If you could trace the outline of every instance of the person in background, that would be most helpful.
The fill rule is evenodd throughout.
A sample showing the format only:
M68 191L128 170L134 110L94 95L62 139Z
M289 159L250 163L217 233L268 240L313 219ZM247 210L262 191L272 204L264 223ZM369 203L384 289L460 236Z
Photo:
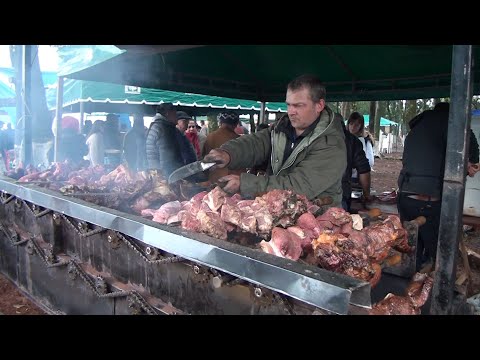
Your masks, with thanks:
M343 193L342 198L342 206L344 210L351 212L352 177L352 170L355 169L358 175L359 181L363 191L362 195L362 199L365 203L370 201L370 189L371 185L370 166L365 154L362 143L357 137L349 132L346 128L344 120L340 114L336 113L334 118L341 124L344 133L347 152L347 166L342 178L342 189Z
M201 156L201 152L198 133L197 132L197 125L195 121L193 120L189 120L188 122L187 129L185 133L185 135L192 145L196 153L198 160Z
M134 171L143 171L146 167L146 136L144 128L144 122L143 115L139 114L135 114L134 117L133 127L127 132L124 138L123 148L123 152L124 158L129 168Z
M193 119L185 112L183 111L177 111L177 127L183 135L185 133L188 127L188 122Z
M203 149L207 136L205 135L201 132L202 128L197 124L196 126L199 142L200 151L200 155L198 157L200 160L202 157L202 153Z
M122 144L121 140L119 124L119 117L115 114L109 113L106 117L104 128L104 141L105 149L108 150L108 149L119 150L121 149L121 144Z
M357 112L353 112L349 117L347 124L348 129L350 133L356 136L362 142L363 148L370 166L373 170L374 162L373 139L365 132L364 119L363 115ZM353 173L354 182L358 182L358 177L355 171Z
M120 131L119 117L115 114L107 114L106 120L104 126L104 131L105 161L106 165L113 167L118 166L121 162L121 153L123 141L122 140L123 135Z
M83 157L88 154L88 148L85 142L85 139L83 135L79 133L79 124L78 120L72 117L64 117L62 120L62 129L58 145L58 154L57 161L60 162L69 161L75 165L79 165L83 161Z
M205 122L206 121L202 120L200 122L201 128L200 133L205 136L205 139L208 135L209 131L208 127Z
M220 147L230 140L238 138L239 136L235 131L239 122L239 118L237 114L233 112L228 111L217 114L217 120L219 125L218 129L212 132L207 136L202 152L202 156L207 155L212 150ZM231 174L239 174L246 171L244 168L236 171L225 168L220 168L222 169L209 170L209 181L212 183L216 183L219 178Z
M417 260L416 267L418 271L428 265L433 265L436 259L444 176L448 126L449 104L444 101L436 105L433 110L427 110L414 117L409 123L410 131L406 137L401 169L398 179L399 193L397 199L397 207L402 221L410 221L420 216L425 216L426 220L425 224L419 227L416 258ZM479 169L474 165L479 163L479 148L474 133L470 130L470 142L467 167L464 175L473 177Z
M245 134L244 132L244 128L240 125L240 121L234 130L236 134L240 135L244 135Z
M181 167L197 160L194 150L191 144L182 132L177 127L177 113L172 103L164 103L157 106L157 112L150 126L147 136L146 142L147 164L149 169L155 169L161 171L163 176L167 177L175 170Z
M325 103L326 89L319 79L312 75L302 75L288 83L286 95L287 113L275 125L272 130L264 130L228 141L218 149L212 149L204 159L205 162L217 162L216 167L234 169L255 167L271 159L266 176L257 176L253 174L244 173L240 176L231 174L217 180L224 184L223 189L230 193L239 193L243 196L254 196L275 189L289 189L312 200L329 197L333 200L331 206L340 206L342 194L341 180L347 164L346 157L346 148L343 130L338 121L334 121L334 113Z
M84 125L82 130L82 134L86 136L90 133L92 126L93 125L91 120L85 120Z
M256 131L258 132L264 129L268 129L269 127L270 126L266 123L261 123L257 126L257 130Z
M92 128L90 132L87 137L86 144L88 147L88 154L87 156L91 166L104 165L105 150L104 143L104 134L103 136L104 128L104 121L98 120L93 123Z

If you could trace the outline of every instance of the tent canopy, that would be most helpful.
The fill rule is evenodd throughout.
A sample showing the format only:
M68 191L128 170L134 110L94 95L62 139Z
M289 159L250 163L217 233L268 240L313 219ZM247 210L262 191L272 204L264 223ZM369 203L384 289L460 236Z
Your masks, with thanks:
M213 96L176 92L165 90L160 90L100 82L76 80L67 78L64 82L64 93L63 102L64 106L69 106L81 102L87 102L101 104L138 104L155 105L166 102L170 102L177 106L222 109L248 110L260 111L260 102L251 100L244 100ZM47 90L47 102L49 109L56 109L56 103L57 89L55 85ZM286 103L266 103L266 110L270 112L286 111Z
M395 122L382 117L381 116L380 122L380 126L386 126L397 125L399 124ZM369 125L369 115L363 115L364 119L364 123L366 127L367 126Z
M94 65L88 64L88 57L77 57L78 66L72 66L72 55L67 46L60 49L61 74L71 78L123 84L176 91L264 101L284 101L286 87L289 81L302 73L313 73L320 77L327 87L327 101L392 100L432 97L448 97L450 93L450 83L452 60L452 45L242 45L176 46L168 45L136 46L119 45L122 49L113 50L100 62L96 59ZM474 93L478 95L480 88L480 68L473 68ZM474 47L474 63L480 63L480 47Z

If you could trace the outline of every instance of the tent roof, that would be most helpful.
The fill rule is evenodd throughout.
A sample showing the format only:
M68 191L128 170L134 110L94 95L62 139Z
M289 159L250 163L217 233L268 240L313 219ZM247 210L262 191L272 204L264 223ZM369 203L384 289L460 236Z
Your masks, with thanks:
M65 79L64 86L64 106L68 106L80 102L119 104L129 104L136 105L140 104L149 105L155 105L165 102L170 102L177 106L222 109L244 110L248 111L252 110L256 111L260 111L260 102L251 100L244 100L213 96L195 94L126 86L122 85L90 81L84 81L69 79ZM56 99L57 89L55 87L47 90L47 103L50 109L56 109ZM267 111L271 112L286 111L286 103L267 103L266 106Z
M78 45L74 56L67 45L59 50L61 74L71 78L109 82L176 91L264 101L284 101L286 86L290 80L303 73L317 74L324 82L327 88L327 101L340 101L413 99L427 97L448 97L450 93L452 54L452 45L229 45L191 46L154 45L150 46L120 46L123 50L112 46L108 55L104 49L99 52L103 60L93 59L94 67L83 60L89 58L78 56ZM480 88L480 69L473 69L474 93L478 95ZM474 48L475 64L480 62L479 46ZM72 56L76 57L77 65L72 62ZM92 55L97 50L89 50ZM70 66L64 67L65 62Z
M380 122L380 126L388 126L393 125L397 125L399 124L395 122L382 117L381 116ZM369 115L363 115L364 119L364 124L367 125L369 124Z

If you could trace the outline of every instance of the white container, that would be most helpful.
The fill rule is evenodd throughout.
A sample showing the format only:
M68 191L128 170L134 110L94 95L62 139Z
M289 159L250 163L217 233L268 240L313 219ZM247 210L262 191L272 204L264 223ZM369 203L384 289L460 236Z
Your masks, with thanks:
M480 217L480 173L478 173L472 178L467 176L465 187L465 191L464 204L463 214L471 216ZM471 123L471 127L478 141L480 142L480 110L475 110L472 115Z

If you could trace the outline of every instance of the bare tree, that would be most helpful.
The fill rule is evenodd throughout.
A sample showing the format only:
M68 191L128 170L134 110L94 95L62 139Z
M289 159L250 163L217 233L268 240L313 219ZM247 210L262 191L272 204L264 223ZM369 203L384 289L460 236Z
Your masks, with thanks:
M369 112L370 116L369 127L369 132L375 136L376 124L375 125L376 112L377 102L375 101L370 101L370 108ZM377 136L376 139L377 140L378 140Z

